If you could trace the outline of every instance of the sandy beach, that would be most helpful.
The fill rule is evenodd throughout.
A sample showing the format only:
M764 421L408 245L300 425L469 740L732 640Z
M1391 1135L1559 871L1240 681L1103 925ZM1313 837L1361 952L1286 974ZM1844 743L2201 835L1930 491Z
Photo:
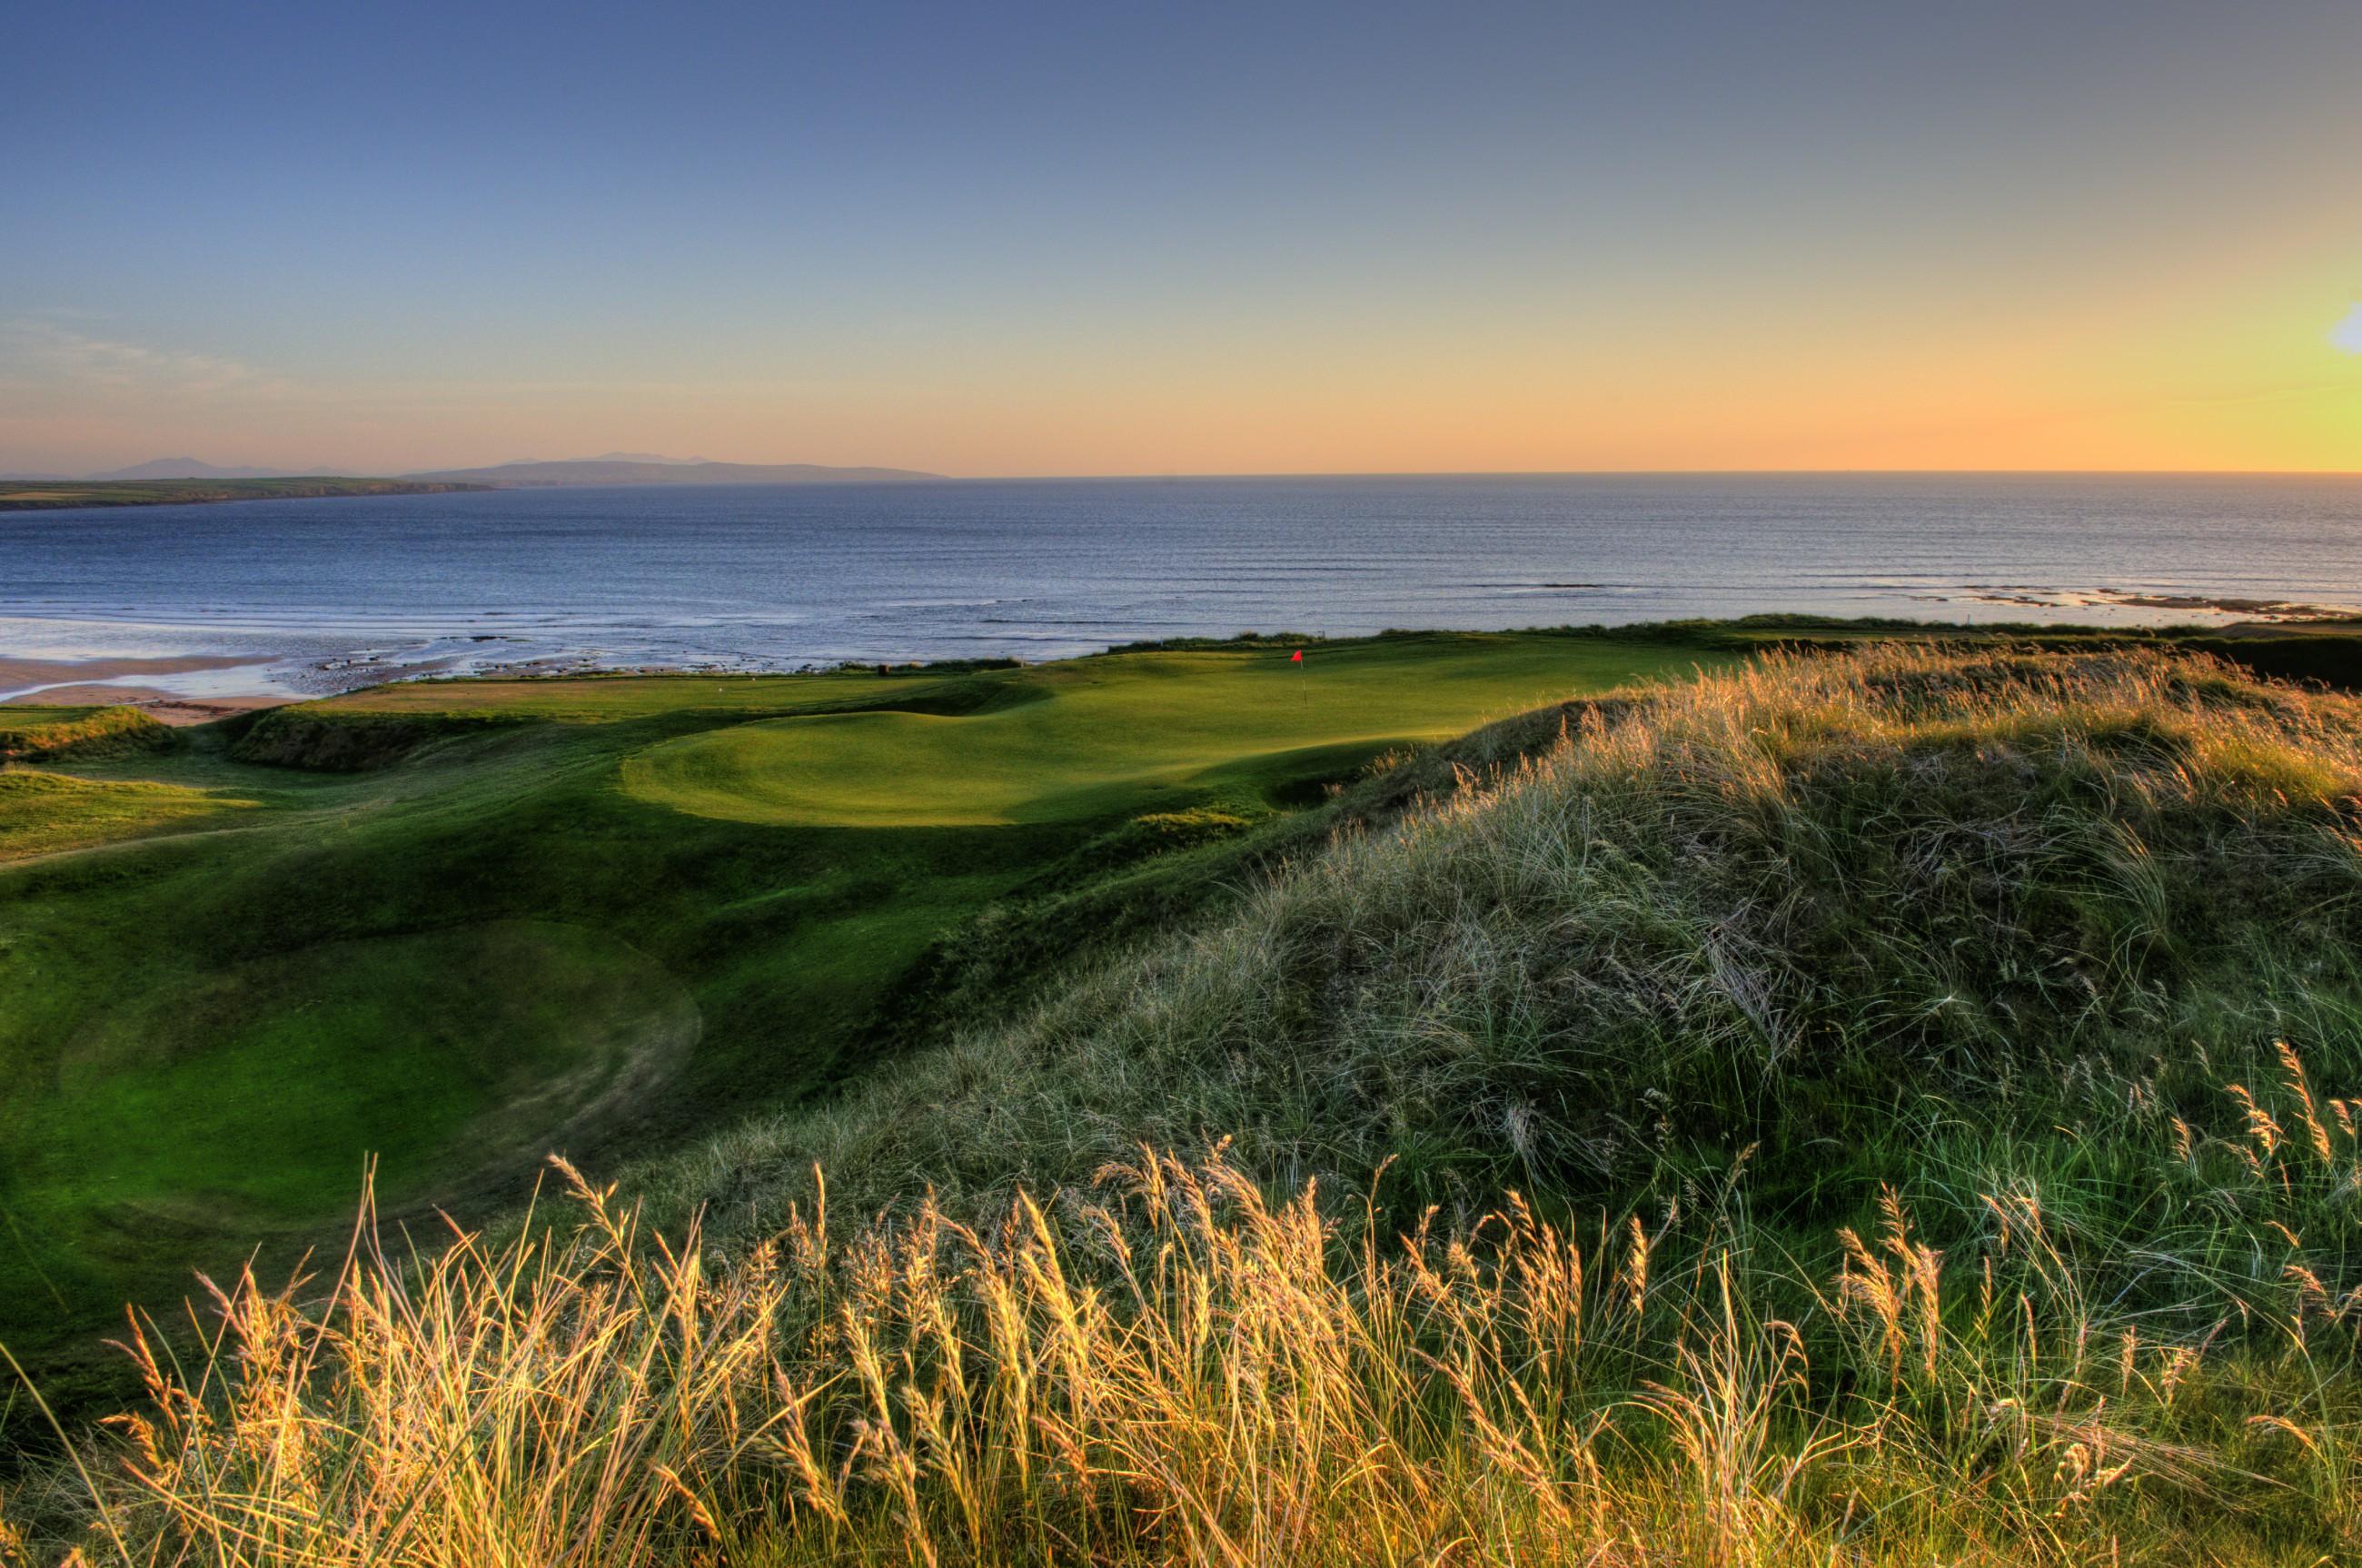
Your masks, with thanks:
M254 655L70 660L39 660L0 657L0 705L60 705L125 704L138 707L167 724L195 724L288 701L287 697L264 690L209 690L200 697L138 681L139 677L165 678L199 672L261 667L264 661Z

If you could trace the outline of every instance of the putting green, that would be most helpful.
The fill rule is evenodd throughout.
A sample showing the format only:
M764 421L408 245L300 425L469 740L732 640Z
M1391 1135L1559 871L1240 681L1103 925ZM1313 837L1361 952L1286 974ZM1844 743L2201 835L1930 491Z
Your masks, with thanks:
M1695 650L1608 647L1571 638L1502 636L1421 637L1309 650L1299 667L1282 650L1118 656L1046 666L993 678L997 693L966 715L877 712L764 719L671 740L625 759L622 784L635 797L703 817L747 823L886 828L1072 822L1219 800L1247 801L1304 779L1347 770L1388 745L1447 738L1492 718L1647 675L1685 676L1699 659Z
M697 1037L698 1010L686 990L659 966L612 936L541 922L503 922L417 934L329 944L146 991L94 1019L67 1044L34 1103L13 1108L38 1131L23 1146L42 1169L26 1172L57 1196L183 1216L301 1219L320 1210L325 1194L348 1203L366 1156L377 1157L381 1189L395 1198L423 1196L502 1160L535 1156L621 1106L675 1065Z

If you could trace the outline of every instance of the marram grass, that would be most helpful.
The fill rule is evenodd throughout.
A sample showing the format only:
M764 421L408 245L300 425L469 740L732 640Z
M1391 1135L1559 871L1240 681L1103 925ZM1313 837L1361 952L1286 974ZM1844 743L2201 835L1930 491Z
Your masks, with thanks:
M2362 1096L2362 702L2252 683L2207 660L1881 648L1858 657L1779 658L1485 731L1362 787L1378 793L1420 773L1435 801L1381 830L1341 832L1326 851L1245 894L1231 914L1070 978L1038 1008L872 1074L844 1097L751 1123L625 1179L670 1226L701 1205L727 1238L765 1234L823 1165L847 1210L866 1215L929 1189L957 1210L1002 1204L1017 1186L1074 1187L1142 1142L1181 1150L1231 1137L1239 1164L1267 1183L1359 1190L1383 1163L1387 1201L1483 1209L1507 1187L1591 1209L1666 1200L1684 1184L1720 1179L1748 1147L1752 1200L1814 1238L1863 1220L1883 1182L1965 1215L1970 1187L2036 1176L2078 1214L2132 1205L2159 1235L2217 1225L2215 1207L2158 1191L2117 1134L2126 1121L2179 1115L2205 1132L2236 1130L2217 1082L2277 1071L2276 1040L2301 1041L2332 1096Z
M730 1266L707 1258L694 1228L669 1246L567 1171L585 1222L564 1240L452 1239L435 1255L387 1257L370 1228L324 1290L243 1282L216 1297L217 1326L197 1364L170 1362L151 1331L132 1336L151 1400L120 1423L120 1448L84 1460L94 1498L19 1496L19 1513L82 1505L83 1562L298 1564L915 1563L1430 1563L2316 1562L2358 1551L2356 1349L2362 1303L2301 1269L2211 1301L2216 1320L2192 1334L2089 1298L2032 1194L1984 1194L1992 1224L1968 1257L1931 1250L1892 1193L1871 1236L1844 1233L1838 1272L1820 1281L1782 1273L1728 1193L1687 1220L1562 1229L1517 1198L1474 1225L1345 1244L1311 1189L1277 1204L1223 1161L1142 1154L1083 1193L1026 1198L977 1229L932 1206L834 1242L816 1211ZM2267 1235L2362 1178L2347 1106L2280 1122L2259 1102L2228 1190ZM2294 1064L2264 1097L2285 1110L2306 1103Z
M1031 1010L881 1069L841 1100L749 1126L604 1191L573 1181L579 1215L388 1254L367 1224L345 1265L319 1283L223 1291L193 1360L149 1326L133 1337L152 1396L75 1470L36 1476L4 1505L34 1554L138 1562L2329 1563L2362 1559L2362 715L2350 699L2258 686L2205 661L1984 650L1782 660L1496 730L1347 795L1342 816L1416 775L1436 799L1390 825L1351 832L1210 922L1076 977Z

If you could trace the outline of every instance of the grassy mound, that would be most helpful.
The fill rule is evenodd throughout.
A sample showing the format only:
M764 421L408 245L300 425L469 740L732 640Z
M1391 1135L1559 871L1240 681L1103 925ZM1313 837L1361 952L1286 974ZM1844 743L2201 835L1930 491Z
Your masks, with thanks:
M2014 1105L2034 1132L2120 1114L2105 1098L2157 1077L2171 1112L2210 1126L2225 1112L2172 1087L2199 1064L2269 1077L2276 1037L2297 1041L2345 1092L2362 1088L2362 720L2352 699L2257 686L2217 666L2145 654L1930 653L1885 649L1841 658L1780 658L1573 714L1544 754L1488 776L1441 774L1449 801L1387 833L1353 834L1250 898L1233 919L1076 979L1053 1005L1010 1028L984 1031L833 1108L751 1128L712 1159L740 1207L751 1187L783 1205L815 1156L858 1211L893 1202L923 1178L945 1196L1078 1182L1143 1138L1176 1148L1234 1134L1238 1157L1269 1177L1364 1179L1381 1165L1405 1198L1479 1201L1510 1185L1595 1199L1727 1169L1752 1145L1754 1190L1802 1224L1849 1218L1897 1170L1982 1153L1948 1144L1959 1103ZM1341 816L1402 783L1380 778L1338 804ZM2109 1141L2095 1131L2076 1164L2105 1163ZM677 1212L699 1187L667 1189Z
M675 1067L699 1032L695 1004L674 978L622 943L595 933L540 922L505 922L411 935L328 943L143 991L87 1021L55 1065L52 1094L17 1106L17 1124L37 1154L22 1174L58 1205L162 1209L226 1223L241 1217L316 1221L323 1192L351 1185L363 1150L391 1187L414 1194L565 1141L568 1123L627 1110L630 1099Z
M113 758L166 748L173 740L172 731L138 709L121 705L100 707L39 707L0 706L0 762L46 762Z
M693 1050L701 1022L693 998L664 969L611 935L544 922L503 921L414 934L329 942L204 971L165 969L77 1016L62 1044L6 1096L8 1154L0 1165L0 1235L7 1249L9 1340L23 1350L49 1348L24 1329L87 1320L96 1301L169 1300L187 1291L193 1264L218 1271L263 1245L273 1257L294 1257L338 1229L342 1194L372 1165L391 1193L414 1207L520 1178L552 1147L581 1146L629 1121ZM55 952L39 941L4 956L36 966ZM17 1027L50 1022L37 1010Z

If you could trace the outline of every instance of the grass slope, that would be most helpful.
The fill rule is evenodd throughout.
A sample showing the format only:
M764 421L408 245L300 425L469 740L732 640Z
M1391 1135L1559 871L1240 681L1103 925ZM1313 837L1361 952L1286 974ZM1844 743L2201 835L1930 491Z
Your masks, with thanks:
M126 756L168 748L172 738L168 728L139 710L128 706L81 707L0 705L0 762L49 762Z
M259 1244L270 1264L332 1235L370 1154L390 1213L434 1201L477 1213L512 1198L550 1147L610 1163L679 1142L835 1081L920 1030L934 999L994 995L1136 922L1222 896L1239 864L1374 750L1451 732L1538 700L1721 658L1676 646L1538 636L1407 638L1315 653L1311 721L1281 651L1141 655L1034 668L438 684L388 689L193 732L180 750L80 760L0 776L0 854L46 854L0 878L0 1342L61 1357L118 1319L122 1301L177 1298L197 1265L221 1275ZM770 799L752 822L644 787L652 761L829 723L954 724L967 738L927 777L910 753L847 754L831 801L801 817ZM1011 823L986 786L1038 769L1062 745L1080 757L1051 783L1072 799L1062 811ZM1141 765L1123 751L1169 729L1187 738ZM1011 913L1050 900L1064 915L1048 935ZM739 776L759 796L776 760L766 749ZM1241 694L1274 688L1296 705L1254 709ZM1322 720L1324 690L1351 711Z
M92 846L157 833L182 831L236 811L248 802L221 793L172 785L124 781L93 781L25 768L0 768L0 863Z
M535 1561L1243 1563L2332 1563L2362 1548L2362 704L2139 651L2051 655L2006 646L1769 660L1684 685L1543 710L1382 769L1292 823L1306 854L1242 898L1070 974L1029 1010L633 1176L625 1196L577 1185L576 1224L384 1267L368 1249L310 1313L292 1292L242 1286L227 1340L204 1369L157 1368L154 1399L101 1494L127 1560ZM72 1518L67 1488L15 1504Z
M861 1085L850 1098L745 1129L691 1164L646 1173L661 1217L681 1219L716 1178L758 1231L807 1190L816 1158L853 1212L870 1213L927 1186L996 1205L1020 1182L1074 1186L1144 1139L1178 1148L1220 1135L1270 1179L1363 1182L1381 1167L1402 1201L1479 1199L1511 1184L1598 1200L1643 1182L1725 1170L1748 1145L1808 1155L1756 1165L1755 1191L1805 1225L1854 1217L1879 1183L1945 1152L1946 1119L1959 1098L2003 1097L2073 1121L2091 1082L2203 1060L2270 1077L2276 1034L2297 1042L2344 1095L2362 1081L2362 716L2354 699L2250 684L2222 666L2132 651L2059 657L2006 647L1975 655L1877 648L1852 658L1787 657L1656 693L1522 717L1357 787L1324 812L1337 842L1213 926L1068 982L1044 1010ZM1446 801L1395 828L1374 804L1422 792ZM2104 1142L2072 1157L2105 1170Z

